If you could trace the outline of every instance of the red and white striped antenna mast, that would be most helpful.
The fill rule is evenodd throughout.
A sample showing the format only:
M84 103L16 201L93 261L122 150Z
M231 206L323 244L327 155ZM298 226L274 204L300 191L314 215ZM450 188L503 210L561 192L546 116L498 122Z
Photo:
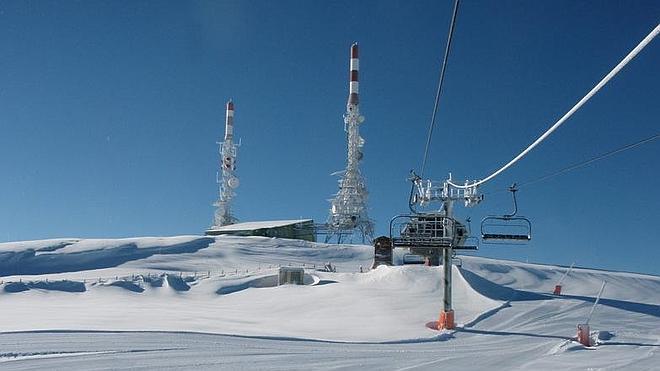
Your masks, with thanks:
M346 170L338 173L342 176L339 182L339 190L332 200L327 226L326 243L336 236L338 244L347 236L359 235L363 242L373 238L373 221L368 217L367 208L367 198L368 194L365 181L359 169L359 165L363 157L363 147L365 142L359 133L359 125L364 122L364 117L359 114L359 81L358 77L359 63L358 45L356 41L350 48L349 79L349 92L346 112L344 116L345 130L347 134L348 149Z
M214 216L214 220L212 229L218 227L236 223L237 220L232 212L231 203L232 199L236 196L235 190L239 185L239 180L235 173L236 167L237 152L239 144L234 143L233 139L234 127L234 102L230 99L226 105L225 135L223 142L217 142L220 146L219 152L220 154L220 169L217 175L217 182L219 185L219 199L213 204L216 208Z

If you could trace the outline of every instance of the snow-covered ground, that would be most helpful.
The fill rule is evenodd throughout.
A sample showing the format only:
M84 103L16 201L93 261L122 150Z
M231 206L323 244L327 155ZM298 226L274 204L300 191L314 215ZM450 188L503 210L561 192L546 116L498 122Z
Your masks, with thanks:
M562 297L549 294L566 268L464 256L462 267L453 268L454 306L459 327L453 331L436 332L424 324L437 319L442 303L441 268L417 266L380 267L369 271L374 249L359 245L333 245L256 237L215 237L184 236L167 238L143 238L104 240L61 239L0 244L0 369L61 368L122 368L140 365L150 368L210 368L305 369L315 368L434 369L441 367L514 369L597 368L657 369L660 362L660 277L577 268L565 279ZM571 341L578 323L584 322L603 280L608 284L590 325L599 344L589 349ZM305 266L307 284L303 286L276 286L277 266ZM337 272L323 272L318 269L328 262L337 267Z

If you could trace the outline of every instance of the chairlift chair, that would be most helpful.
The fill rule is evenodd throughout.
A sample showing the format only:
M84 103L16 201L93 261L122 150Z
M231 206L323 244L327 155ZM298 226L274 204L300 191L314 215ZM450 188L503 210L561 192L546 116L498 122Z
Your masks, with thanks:
M397 215L390 221L390 240L394 249L398 248L408 250L408 254L404 255L403 264L420 264L425 262L420 257L427 258L430 265L439 265L444 249L463 250L478 250L478 238L469 236L469 228L463 223L440 212L431 212L429 213L418 213L406 215Z
M390 237L394 248L439 249L462 245L468 236L468 232L465 226L456 220L441 213L418 213L407 215L398 215L393 218L390 223Z
M529 242L531 239L531 223L529 219L523 216L517 216L517 205L516 194L517 190L515 182L509 189L512 194L514 208L512 213L500 216L488 216L481 220L481 234L483 243L500 244L517 244Z

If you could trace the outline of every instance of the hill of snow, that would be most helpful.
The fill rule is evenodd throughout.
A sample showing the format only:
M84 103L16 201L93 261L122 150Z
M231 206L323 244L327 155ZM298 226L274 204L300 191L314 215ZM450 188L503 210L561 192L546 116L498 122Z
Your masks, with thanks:
M117 357L115 346L101 339L93 346L78 340L85 338L101 338L109 332L138 348L146 341L158 343L174 337L186 343L204 344L211 339L229 344L227 350L238 344L251 344L287 355L293 339L300 348L359 354L373 350L373 361L340 363L340 367L352 368L363 365L380 368L437 368L438 364L474 368L549 368L624 367L647 369L660 362L660 277L646 275L576 268L565 281L562 297L549 294L566 268L464 256L462 267L454 267L453 277L457 330L439 332L426 328L426 323L437 319L442 303L441 267L401 266L370 269L374 248L361 245L333 245L257 237L215 237L183 236L164 238L140 238L107 240L63 239L0 244L0 347L0 364L19 368L53 363L53 357L82 359L80 366L98 364L110 356ZM590 326L599 345L589 349L571 341L577 324L585 320L603 280L608 283ZM276 286L277 266L293 266L306 268L306 286ZM163 351L166 355L155 358L150 366L160 368L168 357L179 360L180 350ZM289 368L295 355L290 355L258 368ZM297 366L324 367L319 358L307 357ZM50 339L66 337L80 345L65 348ZM318 269L330 262L338 272L328 272ZM410 353L423 349L429 352L412 357ZM248 360L233 366L254 367ZM200 356L213 364L213 354ZM152 339L148 331L164 335Z

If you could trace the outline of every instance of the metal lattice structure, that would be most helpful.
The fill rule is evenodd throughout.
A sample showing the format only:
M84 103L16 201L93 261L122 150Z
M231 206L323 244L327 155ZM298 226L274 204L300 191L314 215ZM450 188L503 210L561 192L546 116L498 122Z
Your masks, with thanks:
M338 244L348 239L352 240L354 236L359 236L363 242L373 239L373 221L368 217L367 208L367 200L368 194L365 180L360 171L359 165L363 157L363 147L365 142L359 132L359 126L364 120L359 111L359 90L358 73L359 67L358 46L355 42L351 47L349 83L349 95L347 105L347 110L344 116L345 129L348 143L347 165L345 170L336 174L341 176L338 192L331 201L331 207L327 224L326 243L336 237Z
M221 157L220 160L220 170L217 175L217 182L219 185L219 199L212 205L216 207L213 225L211 229L236 223L237 221L231 210L231 201L236 195L235 190L239 185L239 181L235 174L236 166L237 150L239 145L233 142L233 129L234 103L230 100L226 105L226 117L225 136L223 142L217 142L220 146L219 152Z

